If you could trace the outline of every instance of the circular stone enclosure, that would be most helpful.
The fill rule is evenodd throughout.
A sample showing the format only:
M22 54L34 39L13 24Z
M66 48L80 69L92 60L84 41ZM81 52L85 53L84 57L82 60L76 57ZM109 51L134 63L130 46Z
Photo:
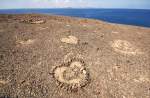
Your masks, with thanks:
M72 60L67 63L65 63L60 66L55 67L53 71L54 77L60 87L70 91L77 90L80 88L85 87L89 82L89 73L84 62L83 61L83 60L74 59Z

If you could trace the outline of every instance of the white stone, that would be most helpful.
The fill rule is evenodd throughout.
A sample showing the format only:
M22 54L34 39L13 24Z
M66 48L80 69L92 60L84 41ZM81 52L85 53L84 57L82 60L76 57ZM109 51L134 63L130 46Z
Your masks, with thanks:
M69 44L77 44L78 42L78 38L77 38L74 36L69 36L66 38L61 38L61 42Z

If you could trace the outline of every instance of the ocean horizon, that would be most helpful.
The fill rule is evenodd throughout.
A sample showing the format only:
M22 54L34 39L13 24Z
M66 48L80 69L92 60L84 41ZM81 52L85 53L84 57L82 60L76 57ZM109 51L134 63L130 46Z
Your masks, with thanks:
M59 15L75 17L85 18L96 19L112 23L122 24L138 26L146 27L150 27L150 10L148 9L106 9L90 8L86 9L74 8L52 8L48 9L0 9L0 14L29 14L33 13L40 14L57 15Z

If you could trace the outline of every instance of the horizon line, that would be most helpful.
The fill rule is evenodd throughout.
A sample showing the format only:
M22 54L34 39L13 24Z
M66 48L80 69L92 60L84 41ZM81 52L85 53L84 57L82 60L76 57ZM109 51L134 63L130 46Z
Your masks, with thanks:
M146 8L148 9L144 8L116 8L112 7L114 8L109 8L108 6L108 8L94 7L84 7L86 8L82 7L55 7L51 8L0 8L0 10L9 10L13 9L11 10L20 9L131 9L144 10L150 10L150 8Z

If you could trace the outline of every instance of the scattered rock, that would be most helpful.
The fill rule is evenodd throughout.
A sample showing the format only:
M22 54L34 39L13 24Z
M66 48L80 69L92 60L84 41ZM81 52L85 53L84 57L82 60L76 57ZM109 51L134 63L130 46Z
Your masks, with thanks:
M121 68L121 66L119 65L117 65L112 68L116 70L117 70Z
M134 79L133 78L134 82L140 82L138 83L146 82L150 82L150 79L148 77L140 75L142 76L138 77L140 78Z
M13 98L8 95L0 95L0 98Z
M77 44L78 42L78 38L77 38L74 36L68 36L68 38L63 38L62 37L61 42L69 44Z
M46 22L46 20L38 18L30 18L32 19L29 18L28 20L28 18L24 20L21 20L21 22L32 24L42 24Z
M35 21L30 21L31 24L41 24L46 22L43 20L37 20Z
M85 23L84 22L80 24L78 21L83 19L70 18L62 16L36 15L11 15L18 20L8 19L11 21L7 21L6 15L1 15L0 18L0 87L0 98L16 97L19 98L61 98L59 97L68 98L124 98L122 97L131 98L149 98L150 89L149 85L150 83L149 72L150 57L149 53L150 47L149 43L150 29L146 28L128 26L115 24L111 24L100 21L98 25L92 21ZM23 23L19 20L28 20L33 18L38 18L42 20L46 20L47 23L43 24L33 24ZM120 34L113 34L112 31L116 31ZM68 24L72 26L69 27L65 26ZM74 58L77 58L81 60L75 60ZM84 24L87 27L83 27ZM136 33L140 31L140 34ZM86 62L85 64L83 60ZM86 67L86 63L88 64ZM8 95L10 96L3 96Z
M84 24L83 27L84 27L88 26Z
M101 50L99 49L101 48L96 48L97 51Z
M82 45L88 45L90 43L86 42L83 42Z
M68 24L65 26L70 27L70 25Z
M48 27L39 27L38 30L43 30L48 29Z
M7 84L8 82L4 80L0 80L0 86L3 85Z
M110 33L117 34L120 32L114 31L113 31Z
M28 39L28 40L23 41L25 40L20 40L16 42L22 45L29 45L34 43L36 41L32 39Z

